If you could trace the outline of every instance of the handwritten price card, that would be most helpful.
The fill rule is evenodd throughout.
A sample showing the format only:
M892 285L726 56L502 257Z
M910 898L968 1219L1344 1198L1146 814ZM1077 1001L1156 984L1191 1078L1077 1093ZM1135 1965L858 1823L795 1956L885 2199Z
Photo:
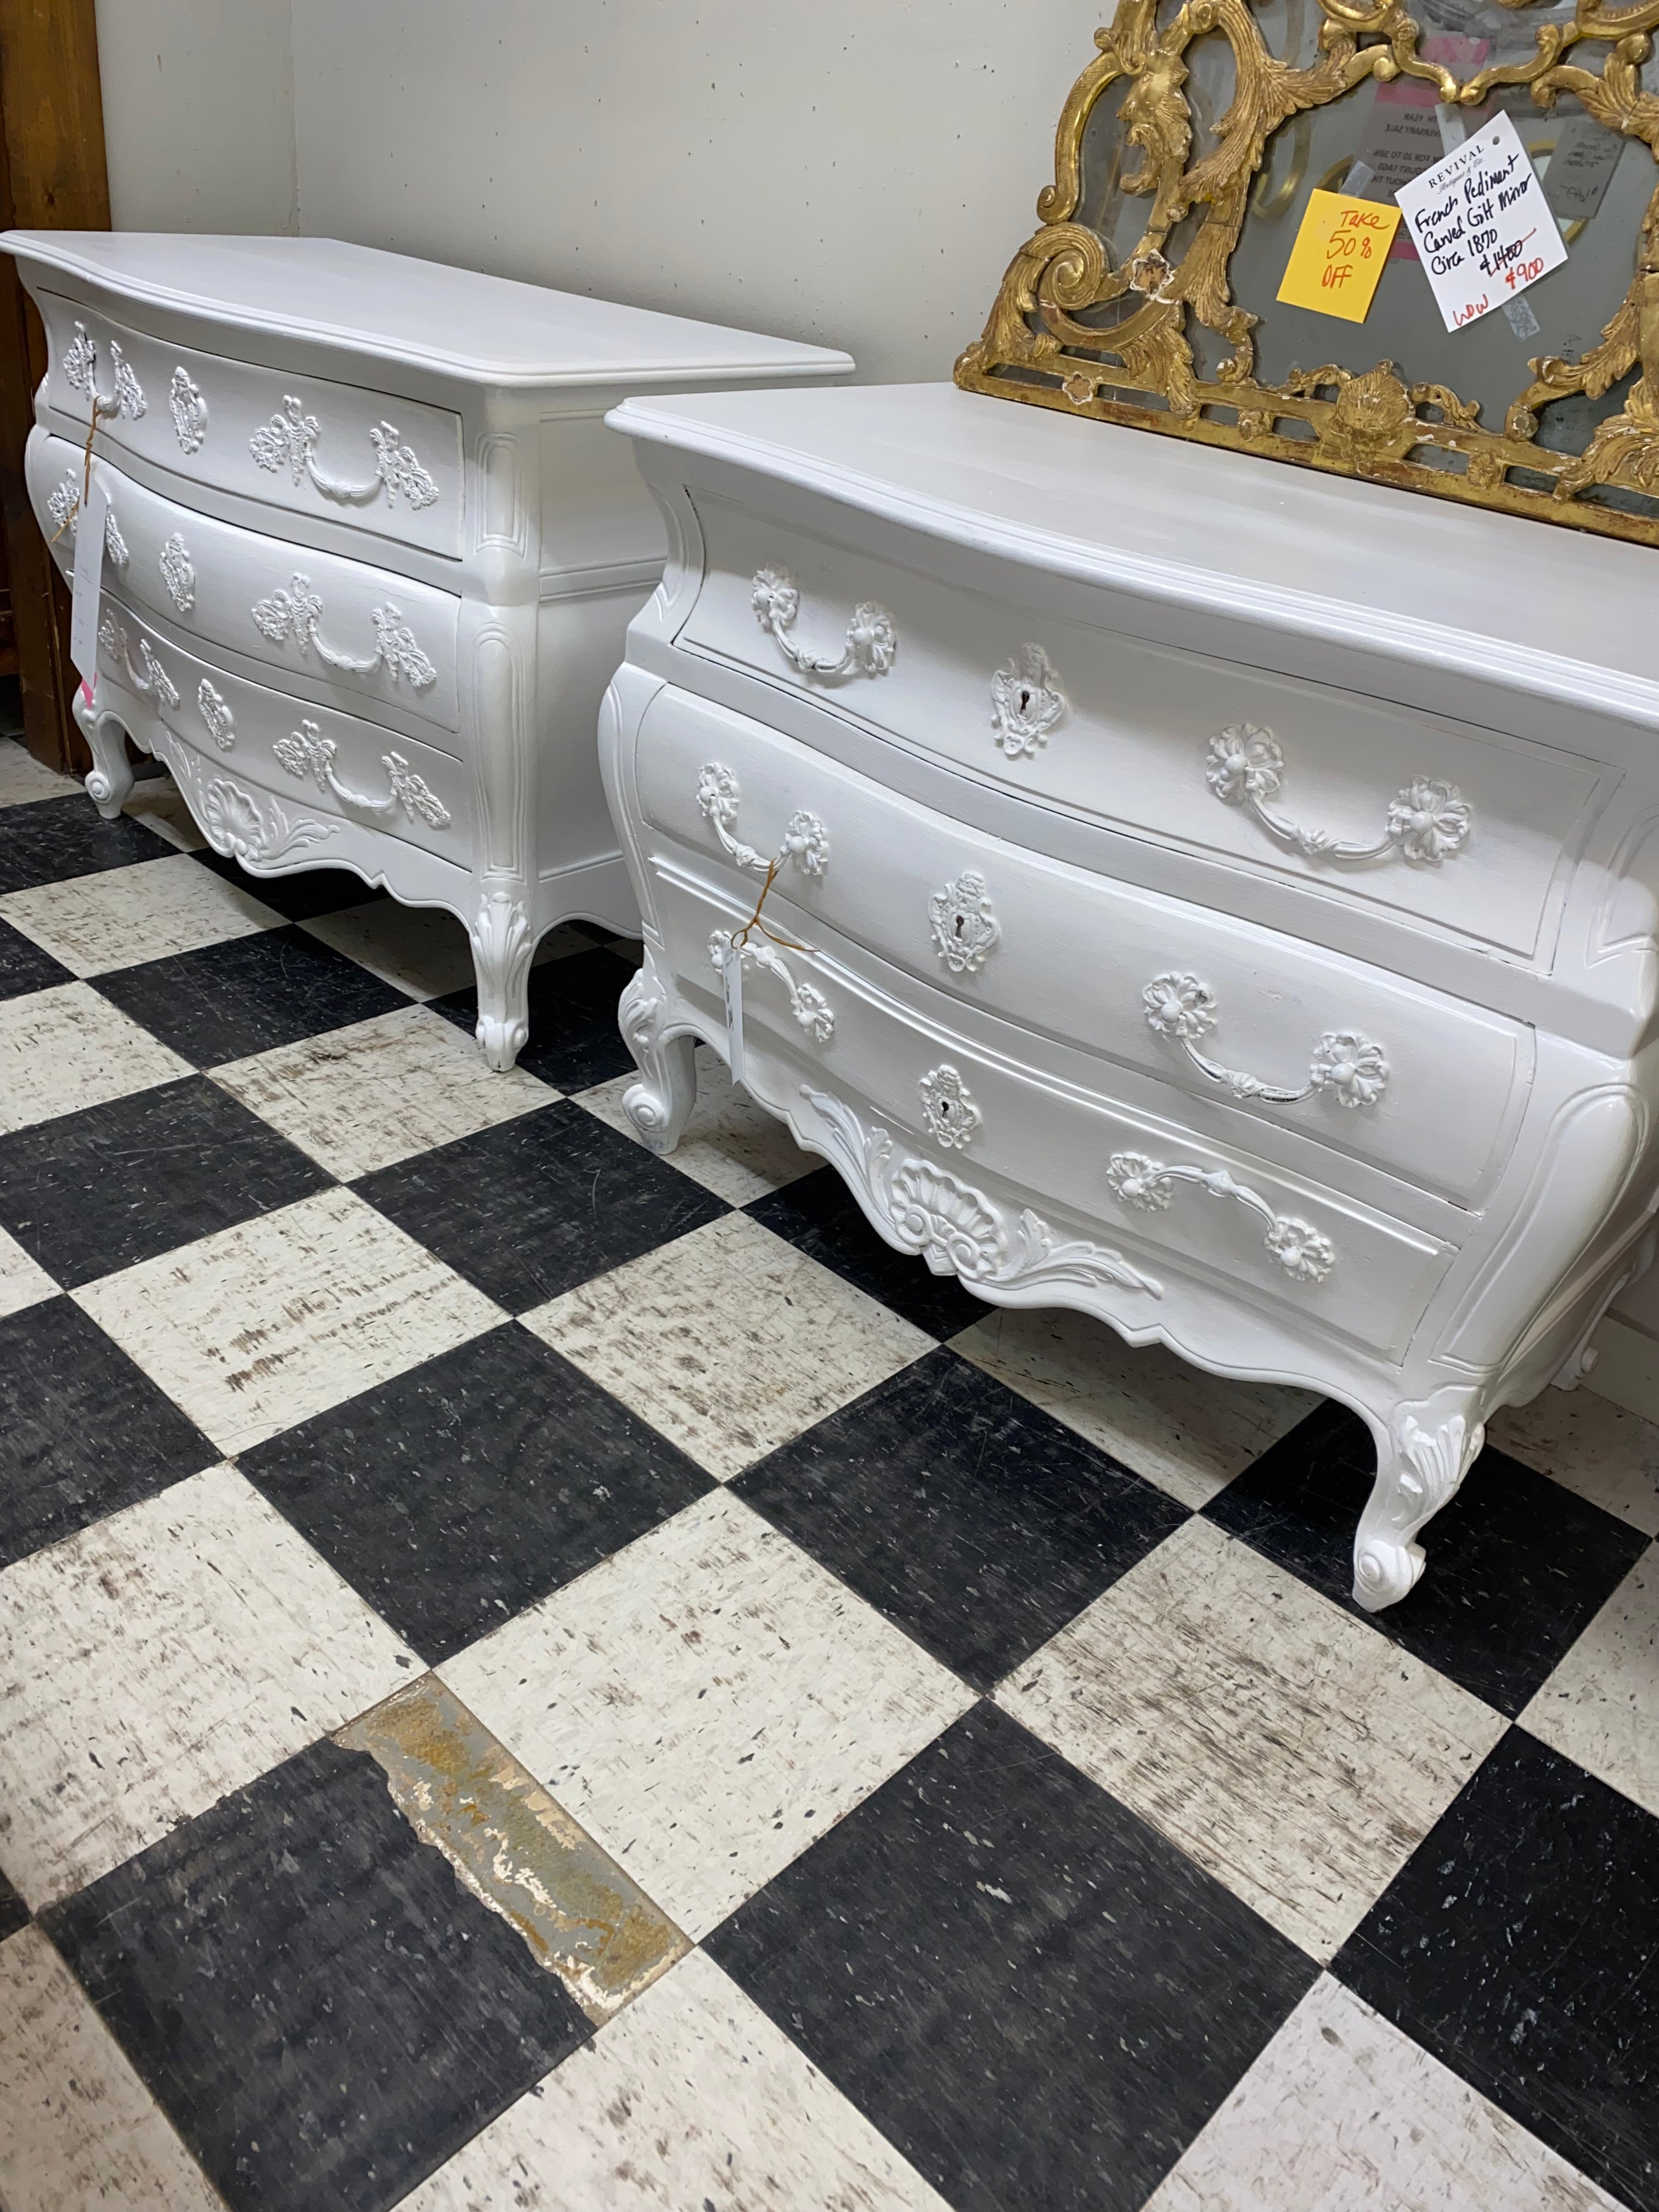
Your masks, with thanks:
M1395 194L1448 330L1452 331L1504 305L1566 259L1567 252L1535 172L1508 112L1500 112L1493 121Z
M1277 295L1280 301L1357 322L1365 320L1400 219L1399 208L1316 189L1312 191Z

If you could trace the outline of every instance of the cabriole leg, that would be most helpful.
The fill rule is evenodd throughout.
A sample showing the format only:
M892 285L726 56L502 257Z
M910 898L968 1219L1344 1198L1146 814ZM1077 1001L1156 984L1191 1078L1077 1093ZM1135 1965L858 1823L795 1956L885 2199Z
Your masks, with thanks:
M104 819L115 819L134 786L134 772L127 757L125 726L112 714L100 714L86 703L78 689L71 706L74 719L86 738L94 757L94 767L85 779L85 787Z
M535 944L524 902L510 890L495 889L484 891L470 933L477 989L478 1018L475 1033L487 1065L496 1073L510 1070L528 1035L527 979Z
M693 1037L684 1034L665 1038L662 1034L667 1012L667 1000L653 971L647 953L647 964L625 988L619 1006L620 1030L641 1071L641 1080L625 1091L622 1105L629 1122L648 1148L661 1156L672 1152L678 1142L696 1097Z
M1395 1408L1385 1437L1378 1437L1378 1472L1360 1521L1354 1547L1354 1601L1368 1611L1377 1612L1407 1596L1424 1572L1425 1552L1416 1538L1422 1528L1452 1498L1484 1443L1484 1425L1474 1417L1478 1407L1472 1394L1447 1392L1429 1401Z

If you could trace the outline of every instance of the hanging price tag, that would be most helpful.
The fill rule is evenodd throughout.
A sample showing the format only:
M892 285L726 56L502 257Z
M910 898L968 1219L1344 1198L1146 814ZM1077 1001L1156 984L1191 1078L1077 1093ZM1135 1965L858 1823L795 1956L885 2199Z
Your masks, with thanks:
M722 967L728 1047L729 1072L733 1085L743 1083L744 1076L743 1008L742 953L740 947L729 942L725 945Z
M73 599L70 646L70 659L82 679L83 694L89 704L96 680L97 635L104 547L109 500L108 484L95 475L78 520L72 586Z

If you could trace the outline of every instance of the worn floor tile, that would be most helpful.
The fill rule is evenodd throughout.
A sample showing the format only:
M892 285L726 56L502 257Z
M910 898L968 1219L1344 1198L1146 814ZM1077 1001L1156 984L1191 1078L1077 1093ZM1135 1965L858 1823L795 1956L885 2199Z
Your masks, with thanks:
M934 1276L922 1259L892 1249L871 1225L836 1169L823 1166L752 1204L749 1210L755 1219L937 1340L951 1338L985 1314L986 1307L952 1276Z
M585 1090L634 1067L633 1059L619 1034L617 1010L622 992L634 975L635 964L606 945L532 967L528 994L529 1038L517 1065L568 1094ZM444 1015L471 1032L477 1020L476 990L469 985L434 1002Z
M198 856L200 864L245 889L295 923L309 921L316 916L386 898L386 893L372 890L359 876L347 869L327 866L301 869L273 876L257 876L241 868L234 860L204 849Z
M1352 1605L1353 1534L1375 1477L1375 1449L1369 1433L1356 1416L1328 1403L1285 1437L1205 1507L1206 1516L1307 1581L1376 1631L1511 1717L1521 1711L1646 1547L1639 1531L1488 1445L1456 1494L1423 1533L1429 1570L1406 1600L1371 1615Z
M415 1662L394 1635L233 1468L213 1467L10 1566L0 1578L0 1731L5 1735L8 1790L0 1808L0 1861L34 1911L86 1884L408 1680Z
M55 1294L58 1285L10 1235L0 1228L0 1319Z
M1314 1966L1191 1860L994 1707L979 1706L868 1798L707 1941L709 1954L959 2212L1139 2212L1146 2195L1248 2069L1315 1979Z
M192 1075L0 1137L0 1218L37 1259L52 1266L65 1288L74 1287L325 1188L330 1179L322 1168L205 1078Z
M1449 1808L1333 1963L1335 1976L1505 2112L1636 2212L1659 2208L1659 2011L1645 1997L1659 1965L1659 1820L1515 1728Z
M0 1871L0 1943L28 1923L30 1917L27 1906Z
M307 932L419 1000L465 990L474 985L474 962L467 930L454 915L441 908L416 908L384 898L368 904L350 906L305 922ZM556 927L544 937L536 949L533 964L593 949L592 939L571 927Z
M138 822L181 851L197 853L205 850L207 842L192 817L181 793L168 775L139 779L123 806L123 814Z
M1452 1682L1402 1653L1249 1549L1194 1518L1126 1575L1004 1686L1000 1704L1177 1844L1314 1957L1328 1958L1355 1926L1504 1731L1502 1717Z
M101 997L91 983L76 981L0 1002L0 1132L15 1130L191 1074L191 1064Z
M217 1455L210 1443L167 1395L68 1297L56 1297L31 1304L0 1322L0 1566L19 1559L209 1465Z
M971 1700L966 1688L788 1541L725 1492L714 1492L442 1668L455 1692L696 1941L955 1717Z
M725 1212L720 1202L671 1168L605 1127L569 1102L560 1102L373 1174L359 1186L367 1199L509 1311L522 1312Z
M1650 1535L1659 1535L1659 1427L1582 1386L1569 1392L1548 1388L1526 1407L1505 1408L1487 1425L1488 1442L1522 1463L1547 1475Z
M38 1929L29 1929L0 1945L0 2203L18 2212L223 2212L222 2204L54 1949Z
M347 1189L337 1188L79 1289L76 1300L198 1423L223 1454L231 1455L495 1324L500 1310Z
M709 1488L709 1478L665 1438L516 1323L492 1329L256 1446L241 1458L242 1470L429 1663L448 1657L678 1510Z
M630 1878L467 1711L434 1674L416 1680L338 1732L336 1739L345 1749L365 1752L383 1769L393 1801L422 1839L445 1853L468 1889L514 1926L540 1963L559 1975L589 2019L601 2024L628 2005L689 1950L688 1942Z
M1521 1716L1524 1727L1656 1814L1659 1814L1659 1551L1650 1551L1620 1586Z
M697 1099L680 1142L670 1158L674 1166L733 1206L741 1206L809 1173L822 1164L816 1156L799 1150L784 1122L752 1103L744 1091L732 1085L725 1061L701 1042L696 1048ZM639 1077L631 1072L580 1094L576 1103L623 1134L640 1142L622 1109L622 1097Z
M4 919L0 919L0 1000L54 989L74 980L70 971Z
M1130 1347L1108 1325L1079 1311L1059 1309L994 1309L952 1341L957 1351L1179 1501L1195 1509L1205 1503L1310 1412L1318 1401L1309 1393L1209 1376L1162 1346Z
M385 2212L592 2032L561 1980L537 1962L517 1929L473 1896L398 1811L377 1763L324 1740L230 1796L43 1917L48 1933L234 2212Z
M951 2212L948 2205L706 1954L696 1952L413 2193L403 2212L667 2212L716 2205L720 2212Z
M933 1347L922 1333L740 1213L731 1213L524 1316L526 1325L724 1481Z
M84 793L78 790L64 796L6 806L3 840L0 840L0 893L166 857L176 849L143 824L123 815L106 823Z
M398 1011L216 1069L214 1079L342 1180L349 1180L550 1103L547 1085L517 1071L491 1072L473 1041L420 1006L406 1006Z
M79 796L90 806L79 783L71 777L62 775L35 761L24 745L10 737L0 737L0 807L9 807L44 799Z
M734 1482L735 1492L975 1687L991 1687L1185 1519L1185 1510L1017 1394L945 1347L939 1347L768 1456Z
M220 878L183 853L168 858L0 896L0 914L77 975L87 976L244 936L280 925L283 917L244 890Z
M1621 2212L1613 2199L1340 1985L1323 1976L1146 2206L1146 2212Z

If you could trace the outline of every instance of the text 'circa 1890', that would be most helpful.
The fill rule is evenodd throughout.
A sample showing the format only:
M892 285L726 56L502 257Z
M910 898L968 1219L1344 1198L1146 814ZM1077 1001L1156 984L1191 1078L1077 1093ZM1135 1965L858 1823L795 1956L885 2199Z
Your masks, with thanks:
M1448 330L1455 330L1502 306L1567 259L1567 251L1532 164L1509 113L1501 112L1491 123L1398 191L1395 196Z

